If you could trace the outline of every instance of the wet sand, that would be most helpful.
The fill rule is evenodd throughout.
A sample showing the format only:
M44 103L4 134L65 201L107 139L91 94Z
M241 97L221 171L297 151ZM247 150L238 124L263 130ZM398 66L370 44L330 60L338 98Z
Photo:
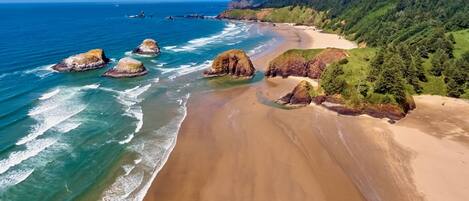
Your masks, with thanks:
M400 200L466 200L468 194L467 183L468 131L467 114L446 116L440 114L455 114L464 109L468 111L469 105L465 102L454 104L455 99L447 99L443 107L439 101L420 96L416 98L418 108L394 126L383 120L362 116L356 117L342 116L317 106L313 106L292 110L288 110L272 107L270 100L276 99L290 91L299 81L295 79L284 79L277 78L262 81L256 84L227 90L194 94L188 103L188 114L181 128L176 146L169 159L153 183L144 200L172 200L185 201L254 200L258 201L285 200ZM296 48L310 48L314 46L314 40L303 30L280 24L275 30L284 37L285 42L277 48L254 61L256 68L262 70L266 68L269 61L287 49ZM449 132L448 127L454 127L458 132ZM434 110L436 106L446 109Z

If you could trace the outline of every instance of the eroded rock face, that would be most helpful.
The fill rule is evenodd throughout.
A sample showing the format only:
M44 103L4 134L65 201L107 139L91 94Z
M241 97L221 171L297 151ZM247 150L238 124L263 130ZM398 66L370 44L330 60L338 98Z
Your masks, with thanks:
M91 70L101 68L105 66L109 61L109 60L105 55L104 51L101 49L95 49L87 52L71 56L63 60L59 63L53 66L52 68L57 71L64 72L77 72Z
M324 71L328 64L334 63L346 58L348 55L346 50L339 49L333 48L327 48L316 55L310 59L305 58L303 55L299 54L297 55L281 56L273 60L270 64L268 69L265 73L265 77L273 77L280 76L284 77L293 76L308 77L314 79L319 79L323 71Z
M119 60L118 65L104 73L103 76L111 77L116 78L121 78L134 77L146 75L148 72L146 68L144 67L143 63L139 61L129 57L127 57Z
M156 41L152 39L145 39L138 47L133 50L133 54L134 53L145 55L155 56L159 54L160 53L160 49Z
M252 78L255 73L255 69L250 59L244 51L240 50L230 50L222 53L217 56L212 65L209 69L203 72L204 77L215 77L229 75L238 78Z
M297 85L291 93L289 93L275 102L285 105L301 106L308 105L312 102L313 98L311 97L310 92L313 88L313 86L308 82L303 80Z

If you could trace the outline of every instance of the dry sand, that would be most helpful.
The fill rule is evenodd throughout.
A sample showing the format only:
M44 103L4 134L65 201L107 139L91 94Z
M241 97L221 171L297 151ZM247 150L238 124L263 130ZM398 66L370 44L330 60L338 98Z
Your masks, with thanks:
M151 186L145 200L212 201L228 200L257 201L289 200L293 201L308 200L392 200L469 200L468 179L469 121L468 123L469 104L459 100L428 96L416 97L417 109L395 125L388 124L385 120L376 119L365 116L354 117L338 115L321 107L314 106L291 110L280 109L272 106L271 101L291 91L298 80L276 78L263 81L254 85L219 91L195 94L188 103L188 115L182 126L176 146L168 161ZM282 52L291 48L310 48L321 39L312 40L308 31L281 24L274 29L286 39L284 43L273 51L253 61L257 69L265 69L269 61Z

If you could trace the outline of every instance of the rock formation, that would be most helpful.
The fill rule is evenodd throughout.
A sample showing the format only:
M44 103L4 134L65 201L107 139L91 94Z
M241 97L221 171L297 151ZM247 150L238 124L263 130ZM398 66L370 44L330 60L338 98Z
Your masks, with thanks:
M213 77L229 75L234 77L241 78L252 78L255 73L255 69L250 59L244 51L240 50L230 50L222 53L217 56L212 65L209 69L203 72L204 77Z
M313 86L308 82L304 80L303 79L294 89L294 90L278 100L276 102L280 104L287 105L299 106L308 105L311 103L313 98L311 97L310 92L313 88Z
M144 67L143 63L139 61L129 57L125 57L125 58L120 59L117 65L113 68L105 72L103 75L104 76L116 78L122 78L133 77L142 76L148 73L147 69Z
M378 104L364 103L360 106L352 107L346 105L344 100L339 96L322 96L313 97L313 102L324 107L328 109L336 112L343 115L351 115L353 116L365 114L375 118L386 118L390 119L391 124L392 123L405 117L408 112L416 108L414 100L412 96L408 96L406 101L403 105L391 104Z
M306 53L300 52L290 53L292 52L287 52L273 60L270 64L268 69L265 73L265 77L272 77L281 76L285 78L289 76L293 76L308 77L314 79L318 79L328 64L334 63L346 58L348 55L346 50L339 49L333 48L327 48L317 53L310 50L305 51L311 51ZM303 51L301 50L294 50L297 51ZM312 56L311 54L317 54Z
M87 52L72 56L68 57L52 67L54 70L62 72L77 72L91 70L101 68L105 66L109 61L109 60L105 55L104 51L101 49L95 49Z
M160 49L156 41L152 39L145 39L139 46L132 51L134 53L145 55L149 55L154 56L159 54L160 53Z

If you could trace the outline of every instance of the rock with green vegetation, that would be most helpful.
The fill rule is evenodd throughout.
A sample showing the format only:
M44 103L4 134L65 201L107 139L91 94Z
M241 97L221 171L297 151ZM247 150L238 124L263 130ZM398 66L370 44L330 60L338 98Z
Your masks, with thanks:
M211 67L207 70L202 73L206 77L215 77L224 76L228 75L237 78L246 78L250 79L250 78L254 77L256 71L248 55L242 50L228 50L218 55L215 59Z
M320 77L327 65L345 59L348 55L347 51L345 50L333 48L328 48L326 49L296 50L290 50L284 53L270 62L269 66L265 74L266 77L273 77L280 76L284 78L291 76L310 77L308 78L316 79L320 78Z
M113 68L107 71L102 76L117 78L125 78L142 76L147 74L148 72L143 63L139 61L129 57L125 57L125 58L120 59L117 65Z
M160 53L160 49L156 41L152 39L145 39L139 46L132 51L134 53L144 55L155 56L159 54Z
M52 67L52 69L53 69L60 72L78 72L96 69L104 67L109 61L109 60L105 55L104 51L101 49L95 49L87 52L68 57Z
M303 80L295 87L291 93L289 93L275 102L283 105L294 106L302 106L309 105L312 101L313 97L311 95L311 91L314 90L313 86L307 81Z

